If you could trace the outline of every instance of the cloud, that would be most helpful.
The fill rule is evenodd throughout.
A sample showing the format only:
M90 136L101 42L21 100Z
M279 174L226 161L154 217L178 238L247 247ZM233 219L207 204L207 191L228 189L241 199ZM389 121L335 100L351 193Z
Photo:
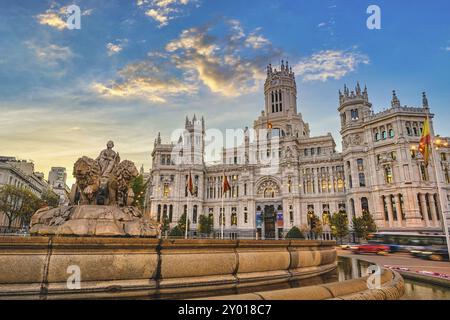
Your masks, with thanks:
M230 33L219 39L212 35L212 26L206 26L184 30L180 36L166 45L166 51L171 54L171 59L177 67L193 75L214 93L229 97L233 97L248 93L258 91L261 82L265 76L264 67L270 61L281 54L280 50L274 49L269 41L258 33L258 29L246 36L242 26L233 19L230 23Z
M109 57L110 56L114 55L122 51L123 47L119 44L108 43L106 47L107 47Z
M355 71L360 64L369 64L370 60L368 56L352 50L324 50L303 59L292 68L298 75L302 76L303 81L307 82L310 81L320 81L324 82L330 79L334 79L339 80L351 72Z
M49 65L56 65L61 62L65 62L72 58L74 55L69 47L59 46L55 44L41 45L36 44L36 42L32 41L26 41L25 43L29 49L33 51L36 57L42 62L44 62Z
M160 24L157 26L160 28L168 25L170 20L172 20L178 17L184 13L186 7L196 4L198 8L199 5L197 0L137 0L137 6L145 10L145 14Z
M318 24L318 28L320 28L326 26L326 23L324 22L322 22Z
M128 97L143 98L153 102L162 103L171 97L195 94L204 86L214 93L226 97L234 97L258 91L265 76L265 67L272 59L281 55L281 51L273 48L269 40L262 36L259 28L246 35L238 20L227 21L228 32L220 38L213 35L214 29L217 25L209 25L185 30L176 38L168 42L162 51L151 52L145 60L130 64L118 72L118 79L106 83L94 83L93 88L96 92L108 97Z
M61 31L67 28L67 20L68 16L67 10L68 6L61 7L58 3L53 2L50 7L46 12L38 15L36 17L38 21L41 25L46 25ZM81 12L81 16L89 16L93 13L94 9L88 9Z
M197 92L197 86L192 83L181 81L168 73L169 66L162 64L157 64L156 61L148 60L130 64L119 71L117 80L111 81L109 84L97 83L92 84L92 89L96 92L106 97L137 98L141 98L151 102L162 103L166 102L168 97L177 96L181 94L192 94Z

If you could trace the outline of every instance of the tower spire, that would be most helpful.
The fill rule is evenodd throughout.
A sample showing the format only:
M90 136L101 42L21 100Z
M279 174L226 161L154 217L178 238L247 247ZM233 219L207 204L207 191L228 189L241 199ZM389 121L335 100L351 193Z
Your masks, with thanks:
M423 98L423 108L428 109L429 107L428 100L426 94L426 92L423 92L422 96Z
M394 109L394 107L399 107L401 106L400 101L397 96L395 90L393 90L393 95L391 103L391 105Z

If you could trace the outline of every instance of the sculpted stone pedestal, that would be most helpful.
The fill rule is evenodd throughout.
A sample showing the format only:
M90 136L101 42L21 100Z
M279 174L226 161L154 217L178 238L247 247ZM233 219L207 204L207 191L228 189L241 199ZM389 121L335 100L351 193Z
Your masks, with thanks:
M96 205L82 205L78 206L64 206L52 209L45 208L38 211L32 218L30 231L32 235L84 236L111 237L157 237L158 233L157 228L157 224L143 219L143 215L141 211L135 207L100 206Z

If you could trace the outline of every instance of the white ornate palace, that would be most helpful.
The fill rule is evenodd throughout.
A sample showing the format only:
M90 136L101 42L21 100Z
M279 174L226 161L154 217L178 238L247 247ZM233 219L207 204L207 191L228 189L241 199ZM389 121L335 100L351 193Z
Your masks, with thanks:
M426 168L417 150L423 125L427 114L432 118L426 97L423 93L422 107L412 107L402 106L394 91L391 108L375 114L369 99L367 89L362 90L358 84L353 92L346 87L339 94L339 111L341 120L342 152L335 152L336 144L331 134L311 138L309 126L297 110L297 90L295 76L290 67L282 62L280 71L268 66L264 90L266 106L252 127L256 130L271 128L273 136L279 136L278 152L272 152L280 160L271 172L263 158L271 153L267 145L261 146L245 135L244 144L231 150L224 150L222 165L207 165L204 160L205 150L205 120L186 118L185 133L177 143L196 147L192 155L193 164L176 164L173 158L175 143L163 144L160 136L156 139L152 156L153 160L146 200L147 213L160 222L165 214L174 226L181 215L187 210L192 223L191 229L195 231L201 214L213 217L215 232L220 233L220 217L222 205L222 177L224 172L229 178L231 189L224 197L225 223L225 236L229 238L259 235L260 238L280 238L293 226L307 225L307 215L312 212L324 220L325 239L329 237L327 222L330 215L342 209L347 211L349 220L367 210L372 213L380 230L417 230L434 232L442 230L441 210L433 162ZM450 189L449 164L450 151L447 138L440 138L438 174L444 187L446 212L448 208ZM187 203L186 182L191 171L196 192Z

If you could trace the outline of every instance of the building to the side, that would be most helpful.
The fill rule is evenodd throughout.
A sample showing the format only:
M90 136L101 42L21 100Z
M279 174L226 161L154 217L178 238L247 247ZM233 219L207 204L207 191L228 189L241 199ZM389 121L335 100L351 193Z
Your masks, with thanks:
M66 168L62 167L52 167L48 177L48 181L51 189L59 196L60 200L60 205L69 205L69 196L70 190L66 183L67 177Z
M50 188L47 182L44 178L44 174L39 172L34 172L34 163L23 160L18 160L14 157L10 157L0 156L0 188L5 185L12 185L14 186L28 189L39 197ZM0 212L0 233L8 228L8 220L4 213ZM19 219L16 219L11 228L17 229L21 228Z
M346 86L339 94L338 112L340 117L342 141L342 152L337 152L335 140L330 133L320 136L311 136L309 124L305 122L297 109L297 89L294 72L282 62L280 71L268 66L264 89L265 107L253 125L253 132L268 130L270 138L277 138L276 146L251 139L249 128L244 129L244 142L238 147L223 150L221 164L209 165L205 160L205 138L206 124L203 118L186 119L184 132L177 142L163 143L160 135L156 138L152 156L152 168L147 191L146 206L149 215L160 222L166 215L174 227L181 215L187 210L192 223L191 228L195 233L200 215L207 215L213 219L215 232L221 231L222 177L225 172L232 188L224 197L224 228L226 237L241 237L280 238L294 226L308 226L308 215L313 213L322 219L326 238L330 237L329 217L338 210L346 210L349 220L367 210L373 215L380 230L409 230L437 232L442 230L441 210L448 211L450 183L448 158L450 154L447 138L438 138L438 169L432 161L427 168L418 148L423 126L427 116L431 118L431 131L434 135L433 116L424 93L420 107L403 106L394 91L391 108L377 113L372 109L367 88L361 89L358 83L352 92ZM440 207L439 196L435 175L436 169L442 183L445 208ZM189 173L193 178L196 193L187 200L188 192L186 186ZM188 154L191 161L179 162L186 150L193 151ZM277 158L275 165L266 161L267 157Z

